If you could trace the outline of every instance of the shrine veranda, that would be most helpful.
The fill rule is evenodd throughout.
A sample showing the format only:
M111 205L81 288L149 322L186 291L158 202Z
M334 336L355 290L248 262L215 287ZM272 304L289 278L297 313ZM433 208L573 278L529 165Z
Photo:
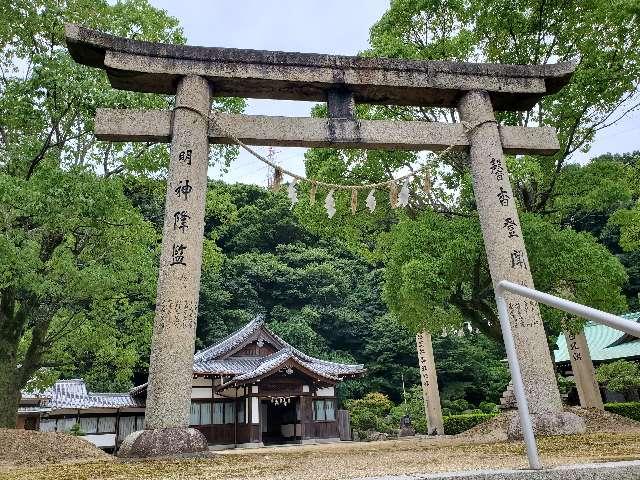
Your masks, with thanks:
M188 428L195 332L201 264L209 143L344 148L468 151L476 201L493 285L505 280L534 288L504 154L554 154L559 148L556 132L548 127L498 126L494 111L524 111L533 108L543 96L556 93L569 81L575 66L569 62L551 65L506 65L369 58L160 44L116 37L73 25L66 25L66 38L69 51L76 62L105 71L114 89L175 95L175 109L152 111L99 109L96 115L96 137L109 141L171 142L162 245L144 430L129 435L120 452L131 457L204 451L208 444L200 432ZM585 428L576 414L564 413L537 303L509 294L507 298L515 345L532 417L550 433L578 433ZM220 114L210 115L212 97L225 96L328 102L329 118L294 118ZM366 121L353 117L356 103L457 108L463 123L456 124L408 121Z

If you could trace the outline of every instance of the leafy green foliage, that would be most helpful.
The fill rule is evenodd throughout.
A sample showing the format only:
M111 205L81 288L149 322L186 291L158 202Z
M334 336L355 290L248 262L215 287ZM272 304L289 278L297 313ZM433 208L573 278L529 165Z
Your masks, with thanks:
M459 414L472 410L473 405L472 405L466 400L462 398L459 398L455 400L445 400L441 402L444 411L445 408L447 410L446 415Z
M400 320L416 331L425 328L434 333L438 333L447 328L459 329L464 321L495 338L500 338L499 323L494 309L492 288L478 222L476 216L447 218L426 210L414 219L403 219L387 234L382 235L379 247L385 263L385 298L391 310L399 316ZM563 294L569 287L575 301L606 310L620 312L627 306L620 292L627 278L620 262L590 235L565 228L560 228L540 217L523 213L521 221L535 284L539 290ZM559 332L561 316L549 309L543 309L544 324L555 333Z
M82 436L86 435L84 431L82 430L80 425L79 423L75 423L69 430L69 434L75 436Z
M639 305L640 283L640 252L637 241L637 231L640 220L637 213L640 199L640 151L615 155L607 154L595 158L585 166L569 165L563 169L558 179L557 193L552 202L553 215L556 221L577 230L591 233L617 257L625 268L628 279L622 290L632 311L637 310Z
M574 379L567 378L561 375L557 375L557 382L559 390L561 394L568 394L574 388L576 384Z
M608 389L617 392L624 393L640 387L640 367L637 363L621 359L613 362L603 364L597 367L596 372L596 378L598 382L604 385Z
M433 336L432 341L441 396L443 406L447 406L459 414L471 406L464 406L459 409L447 404L447 401L462 401L477 405L483 401L498 402L510 379L510 375L504 361L505 355L502 345L480 333L472 333L466 332L464 336L450 335L445 337Z
M629 418L633 420L640 421L640 402L625 402L623 403L608 403L604 405L606 411L620 415Z
M384 394L377 392L373 392L365 395L362 399L354 400L350 400L345 403L345 406L349 412L355 415L362 411L369 411L378 416L383 416L389 413L389 412L393 406L393 402Z
M443 417L443 424L445 435L456 435L470 429L479 424L487 421L494 417L496 414L476 413L455 415Z
M532 214L521 218L537 288L561 295L568 293L574 300L618 313L626 308L621 289L632 305L637 305L638 257L634 252L619 259L627 269L629 283L618 263L586 235L578 235L567 227L595 234L588 226L616 212L606 230L617 236L616 245L630 251L637 247L637 209L632 202L637 198L637 167L622 165L627 159L610 158L584 168L566 164L573 151L587 150L596 132L613 124L637 104L640 33L633 1L602 3L507 1L468 1L396 0L371 30L371 48L363 55L436 60L459 60L525 64L537 64L578 59L575 73L569 85L528 112L499 114L500 121L507 124L552 126L559 132L560 152L552 157L528 156L507 159L520 210ZM434 332L468 323L497 339L500 335L466 159L464 154L452 154L433 160L431 171L434 188L430 197L421 193L418 182L412 185L412 200L406 214L389 210L385 191L377 194L385 200L374 217L349 216L346 198L338 198L338 216L328 221L319 206L300 205L297 210L306 225L322 234L342 235L354 250L385 261L385 298L394 314L413 331L425 327ZM306 154L307 176L335 181L365 182L389 179L402 168L407 169L418 160L414 153L345 151L317 149ZM457 112L447 109L374 106L358 106L357 117L431 121L458 121ZM542 315L552 337L558 332L561 317L547 308ZM315 108L314 115L326 115L324 108ZM602 44L603 31L608 36Z
M345 402L345 407L350 413L352 427L358 431L376 430L383 432L387 429L385 418L389 413L394 405L392 401L384 394L376 392L366 394L363 398L356 400L349 400Z
M91 380L92 375L101 379L101 385L111 388L129 387L134 369L145 366L138 363L148 349L148 337L140 335L149 331L156 275L154 264L157 236L152 227L146 223L122 193L122 184L116 177L105 180L78 166L67 172L55 168L39 169L28 181L0 173L0 192L4 232L0 245L2 312L0 327L2 331L2 367L8 369L3 377L17 386L24 386L39 367L48 366L61 373L83 372ZM115 369L119 372L116 376L104 374Z
M0 14L5 21L0 29L0 159L0 268L0 426L14 427L19 392L42 366L59 375L82 372L90 381L101 377L98 387L127 388L135 370L144 370L148 347L148 338L155 285L156 233L125 196L118 173L160 171L167 162L165 146L98 144L92 135L93 119L96 106L167 107L165 97L133 94L110 89L103 72L78 65L67 54L63 32L63 22L78 22L107 32L157 41L180 42L184 40L175 20L141 0L130 0L111 5L106 1L21 1L0 3ZM52 381L54 375L39 375Z
M391 409L389 417L389 423L395 426L395 428L399 428L401 420L405 415L409 415L411 420L412 426L416 429L416 433L427 434L428 428L421 385L415 385L408 389L401 402L396 405Z
M358 431L374 430L384 433L397 433L402 417L409 415L413 426L417 433L426 434L428 430L421 387L417 385L408 390L404 400L395 405L384 395L379 393L371 393L358 400L349 400L345 404L350 413L352 426ZM455 402L447 402L450 406L455 407L455 414L444 415L443 419L445 434L454 435L467 430L478 424L490 419L497 414L497 408L495 404L488 402L483 403L484 409L476 410L470 410L471 405L462 399Z
M479 404L478 408L484 413L487 414L498 413L499 411L498 405L492 402L483 401Z

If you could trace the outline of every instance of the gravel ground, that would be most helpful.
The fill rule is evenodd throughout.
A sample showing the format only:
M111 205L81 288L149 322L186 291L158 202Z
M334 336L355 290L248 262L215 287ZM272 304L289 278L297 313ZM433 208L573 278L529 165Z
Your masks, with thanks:
M55 463L63 461L109 460L113 458L84 439L70 435L59 433L47 433L27 430L7 429L0 429L0 468L9 466L24 465L40 465L46 463Z
M284 480L305 478L323 480L353 478L389 474L401 474L509 467L514 468L525 467L524 445L520 443L474 443L459 437L448 437L440 439L422 438L382 442L295 446L246 450L213 454L210 458L124 462L120 460L24 467L20 466L0 470L0 480L28 479L33 480L101 480L158 479L223 480L252 478L258 480ZM640 459L640 432L602 433L568 437L548 437L538 440L542 459L546 466L577 463Z
M585 420L587 434L595 433L618 433L622 432L629 433L640 433L640 422L635 421L630 419L610 412L593 409L584 409L577 407L570 407L565 410L575 413L580 416ZM458 436L466 441L486 443L502 442L507 441L507 428L512 419L517 415L517 411L511 411L501 414L468 430Z

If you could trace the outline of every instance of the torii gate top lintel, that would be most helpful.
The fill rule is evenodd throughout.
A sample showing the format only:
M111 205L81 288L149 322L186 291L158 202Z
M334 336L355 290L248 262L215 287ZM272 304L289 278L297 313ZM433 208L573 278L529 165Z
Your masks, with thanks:
M337 84L353 95L355 102L363 103L418 106L456 107L463 92L473 90L488 91L495 110L529 110L545 95L556 93L569 81L576 65L571 62L543 65L516 65L375 58L166 44L135 40L114 36L69 23L65 28L67 46L72 56L78 63L106 70L113 88L152 93L175 94L179 79L187 74L205 77L214 87L213 96L225 96L316 101L326 101L330 91L335 91Z

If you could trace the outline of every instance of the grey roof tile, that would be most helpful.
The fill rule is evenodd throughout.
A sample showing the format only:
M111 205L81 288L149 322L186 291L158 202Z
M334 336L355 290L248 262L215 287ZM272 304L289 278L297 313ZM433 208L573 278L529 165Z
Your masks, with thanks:
M293 358L301 365L317 374L333 380L339 380L346 376L353 376L362 374L365 370L363 364L343 364L315 358L308 355L297 349L269 330L265 324L263 316L257 316L245 326L233 334L227 337L217 344L196 353L194 357L194 373L204 373L236 376L232 380L241 382L262 376L269 371L275 369L289 358ZM241 347L261 328L275 341L275 346L279 351L266 357L237 357L219 358Z
M197 352L194 356L194 363L196 363L216 358L227 353L243 343L247 339L264 324L264 318L262 315L258 315L246 325L236 332L230 335L218 343L207 348Z
M51 387L41 393L37 394L37 398L42 398L39 408L44 408L50 410L96 408L113 408L136 407L145 407L144 401L131 395L130 393L96 393L88 392L84 380L80 379L72 379L68 380L59 380ZM24 391L21 398L26 399L31 399L35 396ZM20 408L27 408L27 406L23 406Z
M343 364L314 358L293 347L269 330L264 323L264 318L259 315L239 330L218 343L200 351L194 355L193 373L231 376L227 383L234 382L245 382L262 376L276 369L290 359L311 371L333 381L337 381L345 377L361 375L365 372L364 366L360 364ZM59 380L54 386L42 392L29 393L23 392L23 399L41 399L40 407L54 409L145 407L144 402L140 396L146 389L146 383L133 388L127 393L96 393L88 392L83 379ZM278 350L269 356L261 357L223 357L247 343L262 327L265 334Z

